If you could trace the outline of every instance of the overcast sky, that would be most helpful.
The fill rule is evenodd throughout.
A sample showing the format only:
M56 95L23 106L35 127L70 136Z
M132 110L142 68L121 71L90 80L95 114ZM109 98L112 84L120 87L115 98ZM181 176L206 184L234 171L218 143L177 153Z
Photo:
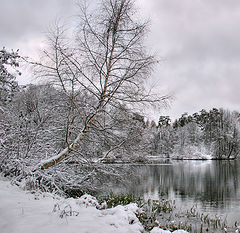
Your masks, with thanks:
M167 90L168 93L174 94L175 98L169 110L158 114L168 114L173 117L179 117L182 113L187 112L191 114L204 108L209 109L213 107L222 107L227 109L240 111L240 14L240 0L137 0L138 5L143 15L151 19L151 29L147 43L150 49L158 54L161 61L153 75L153 79L159 86L159 90ZM76 14L75 0L1 0L0 29L0 47L4 46L10 49L20 49L20 54L35 57L39 48L44 46L45 33L50 24L54 22L57 18L63 17L66 21ZM28 82L23 73L20 82L23 83Z

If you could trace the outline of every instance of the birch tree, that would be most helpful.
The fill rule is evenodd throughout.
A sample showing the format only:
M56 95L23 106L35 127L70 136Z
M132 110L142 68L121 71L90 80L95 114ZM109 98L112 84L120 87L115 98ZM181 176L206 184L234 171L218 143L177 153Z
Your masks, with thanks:
M156 62L156 58L147 52L143 42L148 28L148 22L141 22L136 20L137 14L133 0L103 0L97 9L90 13L85 4L79 4L79 9L80 13L78 17L77 27L74 34L69 36L69 32L64 29L64 27L58 25L51 32L48 40L49 44L49 48L44 51L44 57L41 62L35 63L39 75L44 76L51 80L54 84L59 86L66 94L70 103L78 112L78 116L83 122L82 128L78 133L75 139L64 149L60 153L41 162L38 166L44 169L50 167L68 157L85 135L91 126L96 122L99 115L106 111L117 103L137 104L137 103L161 105L168 97L167 96L153 95L145 88L146 81L149 77ZM86 103L88 111L82 112L76 99L80 93L87 93L91 98L91 102Z

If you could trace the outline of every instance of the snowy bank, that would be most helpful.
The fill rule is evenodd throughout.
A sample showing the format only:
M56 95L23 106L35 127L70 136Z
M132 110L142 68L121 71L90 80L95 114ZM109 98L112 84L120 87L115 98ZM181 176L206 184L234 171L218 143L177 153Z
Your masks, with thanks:
M189 160L211 160L213 159L212 152L206 149L206 147L202 145L200 146L199 146L188 145L181 149L179 149L171 154L171 159Z
M125 206L118 206L114 208L99 210L100 206L95 198L89 195L85 195L77 199L70 198L66 199L46 193L40 194L33 194L21 190L17 187L11 185L10 182L5 180L1 176L0 181L0 225L1 233L74 233L133 233L144 232L144 228L136 216L136 212L140 211L136 204L132 203ZM169 231L164 231L155 227L150 233L169 233ZM186 233L186 231L182 231L174 231L174 233Z

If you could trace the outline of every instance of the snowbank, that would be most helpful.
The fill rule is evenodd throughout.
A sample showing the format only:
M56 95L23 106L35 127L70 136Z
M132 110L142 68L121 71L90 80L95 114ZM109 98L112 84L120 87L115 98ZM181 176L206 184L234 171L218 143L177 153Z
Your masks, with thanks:
M175 151L170 157L173 159L178 159L182 160L186 159L193 160L212 160L212 156L210 152L203 146L197 146L189 145L187 146L186 146L180 150Z
M17 187L12 186L9 181L3 181L1 176L0 181L0 225L1 233L83 233L133 233L144 232L143 226L141 224L135 214L139 211L139 209L136 204L132 203L125 206L118 206L114 208L101 210L96 208L101 207L95 198L89 195L83 195L81 198L77 199L70 198L66 199L46 193L37 195L22 191ZM154 228L150 233L156 233L163 232L167 233L170 231L164 231L158 228ZM174 233L182 233L186 231L174 231Z
M159 228L155 227L154 227L150 233L171 233L170 231L167 230L163 230ZM176 230L173 232L172 233L188 233L186 231L182 230Z

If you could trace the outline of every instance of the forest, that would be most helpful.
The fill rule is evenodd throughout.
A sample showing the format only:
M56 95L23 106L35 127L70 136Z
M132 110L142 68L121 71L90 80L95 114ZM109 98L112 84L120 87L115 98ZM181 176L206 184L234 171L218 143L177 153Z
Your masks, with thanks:
M68 92L49 82L44 84L20 86L15 80L15 76L8 71L6 67L10 65L14 70L18 68L20 57L17 52L8 52L5 48L0 51L1 59L1 85L0 132L1 136L0 153L0 169L3 174L13 177L18 182L26 181L26 185L30 188L35 186L44 190L57 191L61 193L69 193L69 190L92 191L110 177L118 179L123 177L122 171L103 165L107 163L152 163L151 158L184 159L234 159L239 156L240 146L240 114L235 111L214 108L208 111L204 109L191 115L184 113L180 118L171 122L170 116L160 116L157 123L149 121L140 113L129 108L127 104L116 101L105 110L98 114L87 128L84 137L76 143L77 145L74 149L70 148L73 142L86 123L84 119L89 116L95 103L94 98L87 92L75 91L74 104L69 97ZM66 148L71 149L71 155L65 158L60 162L55 161L54 165L48 168L41 166L55 155L60 153Z
M137 12L132 1L118 1L104 1L99 11L89 12L85 5L79 5L79 15L76 29L69 32L61 24L57 24L49 31L47 48L42 51L40 59L36 61L21 56L18 51L10 51L5 48L0 50L0 171L7 176L14 177L16 182L23 182L26 187L32 188L36 187L46 191L55 191L66 194L71 190L78 190L82 192L93 191L108 179L115 178L120 180L126 172L104 165L108 163L151 163L153 157L172 159L234 159L238 157L240 148L240 116L238 112L215 108L190 115L185 113L178 119L172 122L169 116L159 116L159 122L149 122L141 108L154 107L159 110L168 104L170 96L159 93L152 93L148 87L147 82L158 61L154 56L147 51L144 40L149 27L149 23L141 20L135 20ZM20 85L16 82L16 76L25 75L20 73L19 68L23 62L32 68L34 77L39 80L38 84Z
M78 15L69 19L69 23L56 22L48 30L46 41L37 58L23 56L20 51L9 48L0 48L0 194L2 200L0 208L0 229L8 233L15 228L17 232L33 233L38 225L40 232L87 232L149 232L154 233L169 232L234 232L240 232L238 213L239 176L240 134L240 112L221 108L217 106L192 113L183 112L181 117L174 119L162 114L164 108L171 107L174 96L161 92L161 88L152 83L153 75L160 60L156 55L149 50L145 40L150 30L150 22L139 13L134 0L101 0L94 10L83 1L77 3ZM30 76L35 82L21 85L20 80ZM153 109L157 113L157 117L148 115Z
M191 115L184 113L180 118L175 120L171 125L169 116L160 116L153 142L154 150L153 148L153 153L157 153L172 158L186 159L190 158L195 159L235 159L239 154L239 116L239 112L233 111L234 112L222 109L213 108L208 111L203 109L199 113L195 113Z

